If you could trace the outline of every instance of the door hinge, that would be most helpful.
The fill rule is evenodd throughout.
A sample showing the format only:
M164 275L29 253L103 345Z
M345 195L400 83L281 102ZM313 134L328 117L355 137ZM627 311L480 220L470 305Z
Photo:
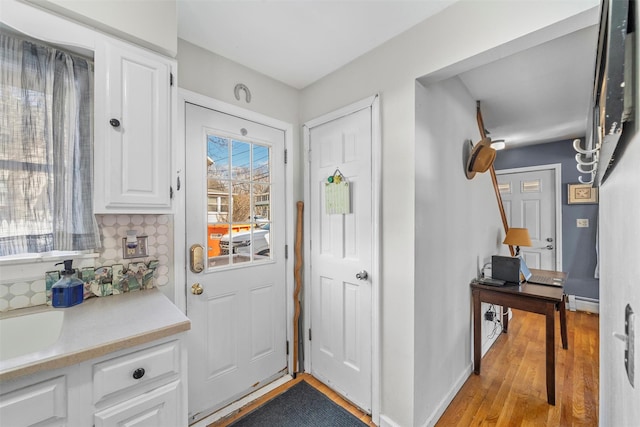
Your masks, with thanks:
M173 73L170 73L170 86L173 86L174 82L174 80Z
M173 199L173 188L174 187L170 186L170 199Z
M289 355L289 342L287 339L286 344L286 355Z
M309 327L308 332L308 338L310 342L312 339L311 327L310 329Z
M284 163L287 164L288 160L288 151L286 148L284 151Z
M285 259L288 259L288 245L285 245Z

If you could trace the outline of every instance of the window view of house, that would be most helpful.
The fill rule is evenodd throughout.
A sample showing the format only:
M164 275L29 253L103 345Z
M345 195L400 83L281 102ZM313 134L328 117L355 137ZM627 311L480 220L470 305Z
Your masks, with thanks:
M207 251L210 268L240 263L257 262L269 259L271 206L270 199L270 148L256 143L240 141L211 134L207 140L207 183L208 205L208 247Z

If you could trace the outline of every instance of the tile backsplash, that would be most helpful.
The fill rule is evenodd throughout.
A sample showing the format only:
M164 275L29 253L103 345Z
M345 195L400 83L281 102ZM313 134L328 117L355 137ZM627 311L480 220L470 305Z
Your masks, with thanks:
M109 266L116 264L129 264L130 262L155 260L159 261L155 276L155 285L161 288L168 285L173 277L173 215L129 215L110 214L96 216L101 235L102 247L97 253L96 258L74 262L74 268ZM46 290L44 272L58 268L48 264L43 267L41 261L36 268L31 269L28 264L21 269L25 271L24 277L8 279L0 275L0 311L5 311L21 308L46 304ZM123 259L123 240L129 230L135 230L138 236L147 236L148 257L135 259Z

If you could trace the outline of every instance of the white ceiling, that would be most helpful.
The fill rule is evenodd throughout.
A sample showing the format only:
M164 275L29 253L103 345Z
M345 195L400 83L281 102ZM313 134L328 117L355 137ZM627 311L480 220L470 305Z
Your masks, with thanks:
M378 0L374 1L334 0L261 1L197 0L178 0L178 36L184 40L239 63L298 89L305 87L450 5L457 0Z
M540 143L585 136L593 84L598 28L594 25L458 75L475 100L480 100L485 127L493 140L505 138L507 146Z
M295 88L302 89L450 5L457 0L384 1L380 0L301 0L297 1L251 0L242 1L216 0L178 0L178 34L180 38L262 73ZM596 49L597 29L595 25L459 75L473 97L481 101L485 126L493 139L505 139L508 145L538 143L584 136L591 92Z

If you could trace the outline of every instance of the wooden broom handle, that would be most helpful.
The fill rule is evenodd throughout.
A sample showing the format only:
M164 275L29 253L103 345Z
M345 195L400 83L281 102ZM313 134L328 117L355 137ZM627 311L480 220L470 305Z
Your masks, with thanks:
M503 204L498 184L494 166L492 163L489 169L500 213L505 234L507 233L509 228L506 215ZM482 139L486 139L486 133L484 125L481 111L480 106L480 101L477 101L477 121L480 133ZM508 245L511 256L514 256L515 252L512 245Z
M303 260L302 255L303 225L303 213L304 203L301 201L297 201L297 222L295 246L295 262L294 271L295 287L293 296L294 302L294 310L293 329L294 333L293 346L293 368L294 376L298 371L298 358L299 336L299 328L298 326L300 314L300 303L299 296L302 286L302 277L301 272Z

